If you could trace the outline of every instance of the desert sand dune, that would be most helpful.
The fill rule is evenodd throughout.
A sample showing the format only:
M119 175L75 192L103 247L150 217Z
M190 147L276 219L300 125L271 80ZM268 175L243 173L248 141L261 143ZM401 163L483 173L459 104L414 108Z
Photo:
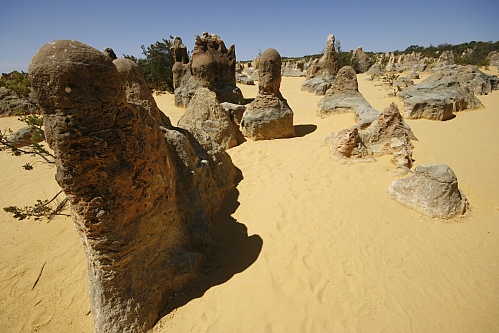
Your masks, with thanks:
M499 133L496 129L499 119L499 91L479 98L486 108L468 112L461 112L451 121L407 120L417 138L413 154L416 164L447 163L457 175L460 187L470 201L471 211L461 218L449 221L428 218L388 198L385 193L390 183L398 177L393 175L389 155L370 163L340 164L332 160L324 138L332 131L338 131L354 124L353 113L321 118L316 117L316 106L321 97L299 90L304 78L286 78L281 83L281 91L294 113L296 138L265 141L248 141L229 150L234 163L242 172L243 178L238 186L238 206L233 208L232 221L227 222L232 232L239 228L257 243L251 244L222 244L221 252L227 251L223 263L242 268L200 294L194 294L181 306L162 317L152 332L499 332L499 241L499 180L497 176ZM0 326L4 332L93 332L93 324L86 284L86 261L80 241L70 218L58 217L50 222L29 220L17 221L2 210L0 214ZM59 190L54 178L55 168L39 163L29 172L20 167L34 158L15 157L1 151L0 206L32 204L36 199L49 197ZM394 101L401 107L399 99L386 97L388 91L359 75L359 90L374 108L381 110ZM173 106L173 95L155 95L159 107L176 123L184 110ZM0 128L21 126L14 118L0 118ZM257 86L240 86L246 98L256 97ZM223 221L218 221L218 229L223 230ZM43 266L38 284L33 286Z

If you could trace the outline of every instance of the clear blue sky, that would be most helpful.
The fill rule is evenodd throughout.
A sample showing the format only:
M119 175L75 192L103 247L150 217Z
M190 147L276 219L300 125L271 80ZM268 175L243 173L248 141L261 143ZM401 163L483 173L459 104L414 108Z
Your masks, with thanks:
M13 70L27 70L30 61L38 49L46 43L58 39L75 39L102 51L105 46L112 47L120 58L124 53L141 57L141 45L148 45L171 35L181 37L188 50L192 50L195 36L207 31L219 35L227 45L235 44L237 60L249 60L270 47L277 49L282 56L292 57L323 52L328 34L332 33L341 41L342 49L347 50L362 46L365 51L384 51L402 50L413 44L425 46L447 43L456 44L472 41L499 41L499 0L463 0L367 1L363 0L323 1L283 1L279 0L217 1L179 0L175 1L129 0L114 1L110 0L65 1L47 0L0 0L0 72L9 72Z

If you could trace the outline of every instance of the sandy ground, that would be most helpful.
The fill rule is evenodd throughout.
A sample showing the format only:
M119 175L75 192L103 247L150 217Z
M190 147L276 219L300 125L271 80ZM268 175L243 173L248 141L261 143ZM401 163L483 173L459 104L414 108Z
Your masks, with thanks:
M237 187L239 194L230 221L217 221L218 227L241 230L237 241L221 244L227 255L220 257L218 270L228 277L161 318L152 332L499 332L499 150L499 92L480 97L485 109L459 113L456 118L445 122L421 120L407 121L420 141L414 142L415 164L444 163L452 168L471 205L471 212L464 218L448 221L430 219L388 198L385 192L394 179L390 157L383 157L372 163L341 165L331 160L324 139L329 133L353 125L353 115L347 114L320 119L314 114L320 97L299 90L304 78L284 78L280 90L295 113L294 123L299 136L291 139L253 142L249 141L229 150L235 164L242 172L244 178ZM1 210L0 218L0 332L93 332L93 324L86 284L86 265L83 248L70 218L59 217L50 222L29 220L17 221ZM21 166L32 158L12 157L6 152L0 152L0 206L32 204L36 199L49 197L59 190L54 178L55 168L38 163L33 171L24 171ZM359 89L374 108L382 109L398 99L386 97L387 91L359 74ZM173 107L173 95L165 94L155 96L161 109L176 122L184 110ZM14 118L0 118L0 128L21 126ZM240 86L246 98L255 97L257 86Z

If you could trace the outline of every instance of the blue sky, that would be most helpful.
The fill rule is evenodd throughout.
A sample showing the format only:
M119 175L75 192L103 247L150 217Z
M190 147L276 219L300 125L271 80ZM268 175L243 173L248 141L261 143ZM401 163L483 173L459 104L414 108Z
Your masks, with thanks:
M283 1L279 0L219 1L178 0L174 1L126 0L116 1L108 0L66 1L52 0L1 0L0 21L0 72L9 72L13 70L27 70L30 61L38 49L46 43L58 39L72 39L80 41L100 50L107 46L112 47L120 58L124 53L141 57L141 45L148 45L171 35L181 37L188 50L192 50L195 36L207 31L219 35L227 45L235 44L237 60L250 60L271 46L283 56L292 57L323 52L327 36L332 32L341 43L343 51L362 46L365 51L384 51L402 50L413 44L425 46L447 43L456 44L472 41L499 41L499 0L489 0L377 1Z

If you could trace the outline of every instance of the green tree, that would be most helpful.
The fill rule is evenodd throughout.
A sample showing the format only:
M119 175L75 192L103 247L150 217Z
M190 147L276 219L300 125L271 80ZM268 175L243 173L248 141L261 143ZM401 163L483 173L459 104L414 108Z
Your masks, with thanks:
M15 92L18 97L27 97L31 90L31 83L29 79L25 73L21 73L17 71L13 71L13 72L9 74L9 79L7 80L0 79L0 85L9 89Z
M150 88L156 90L168 91L173 92L173 77L172 68L175 62L171 47L173 38L171 35L169 39L163 39L147 47L147 48L142 44L142 53L146 58L138 58L128 55L123 56L135 62L139 65Z

